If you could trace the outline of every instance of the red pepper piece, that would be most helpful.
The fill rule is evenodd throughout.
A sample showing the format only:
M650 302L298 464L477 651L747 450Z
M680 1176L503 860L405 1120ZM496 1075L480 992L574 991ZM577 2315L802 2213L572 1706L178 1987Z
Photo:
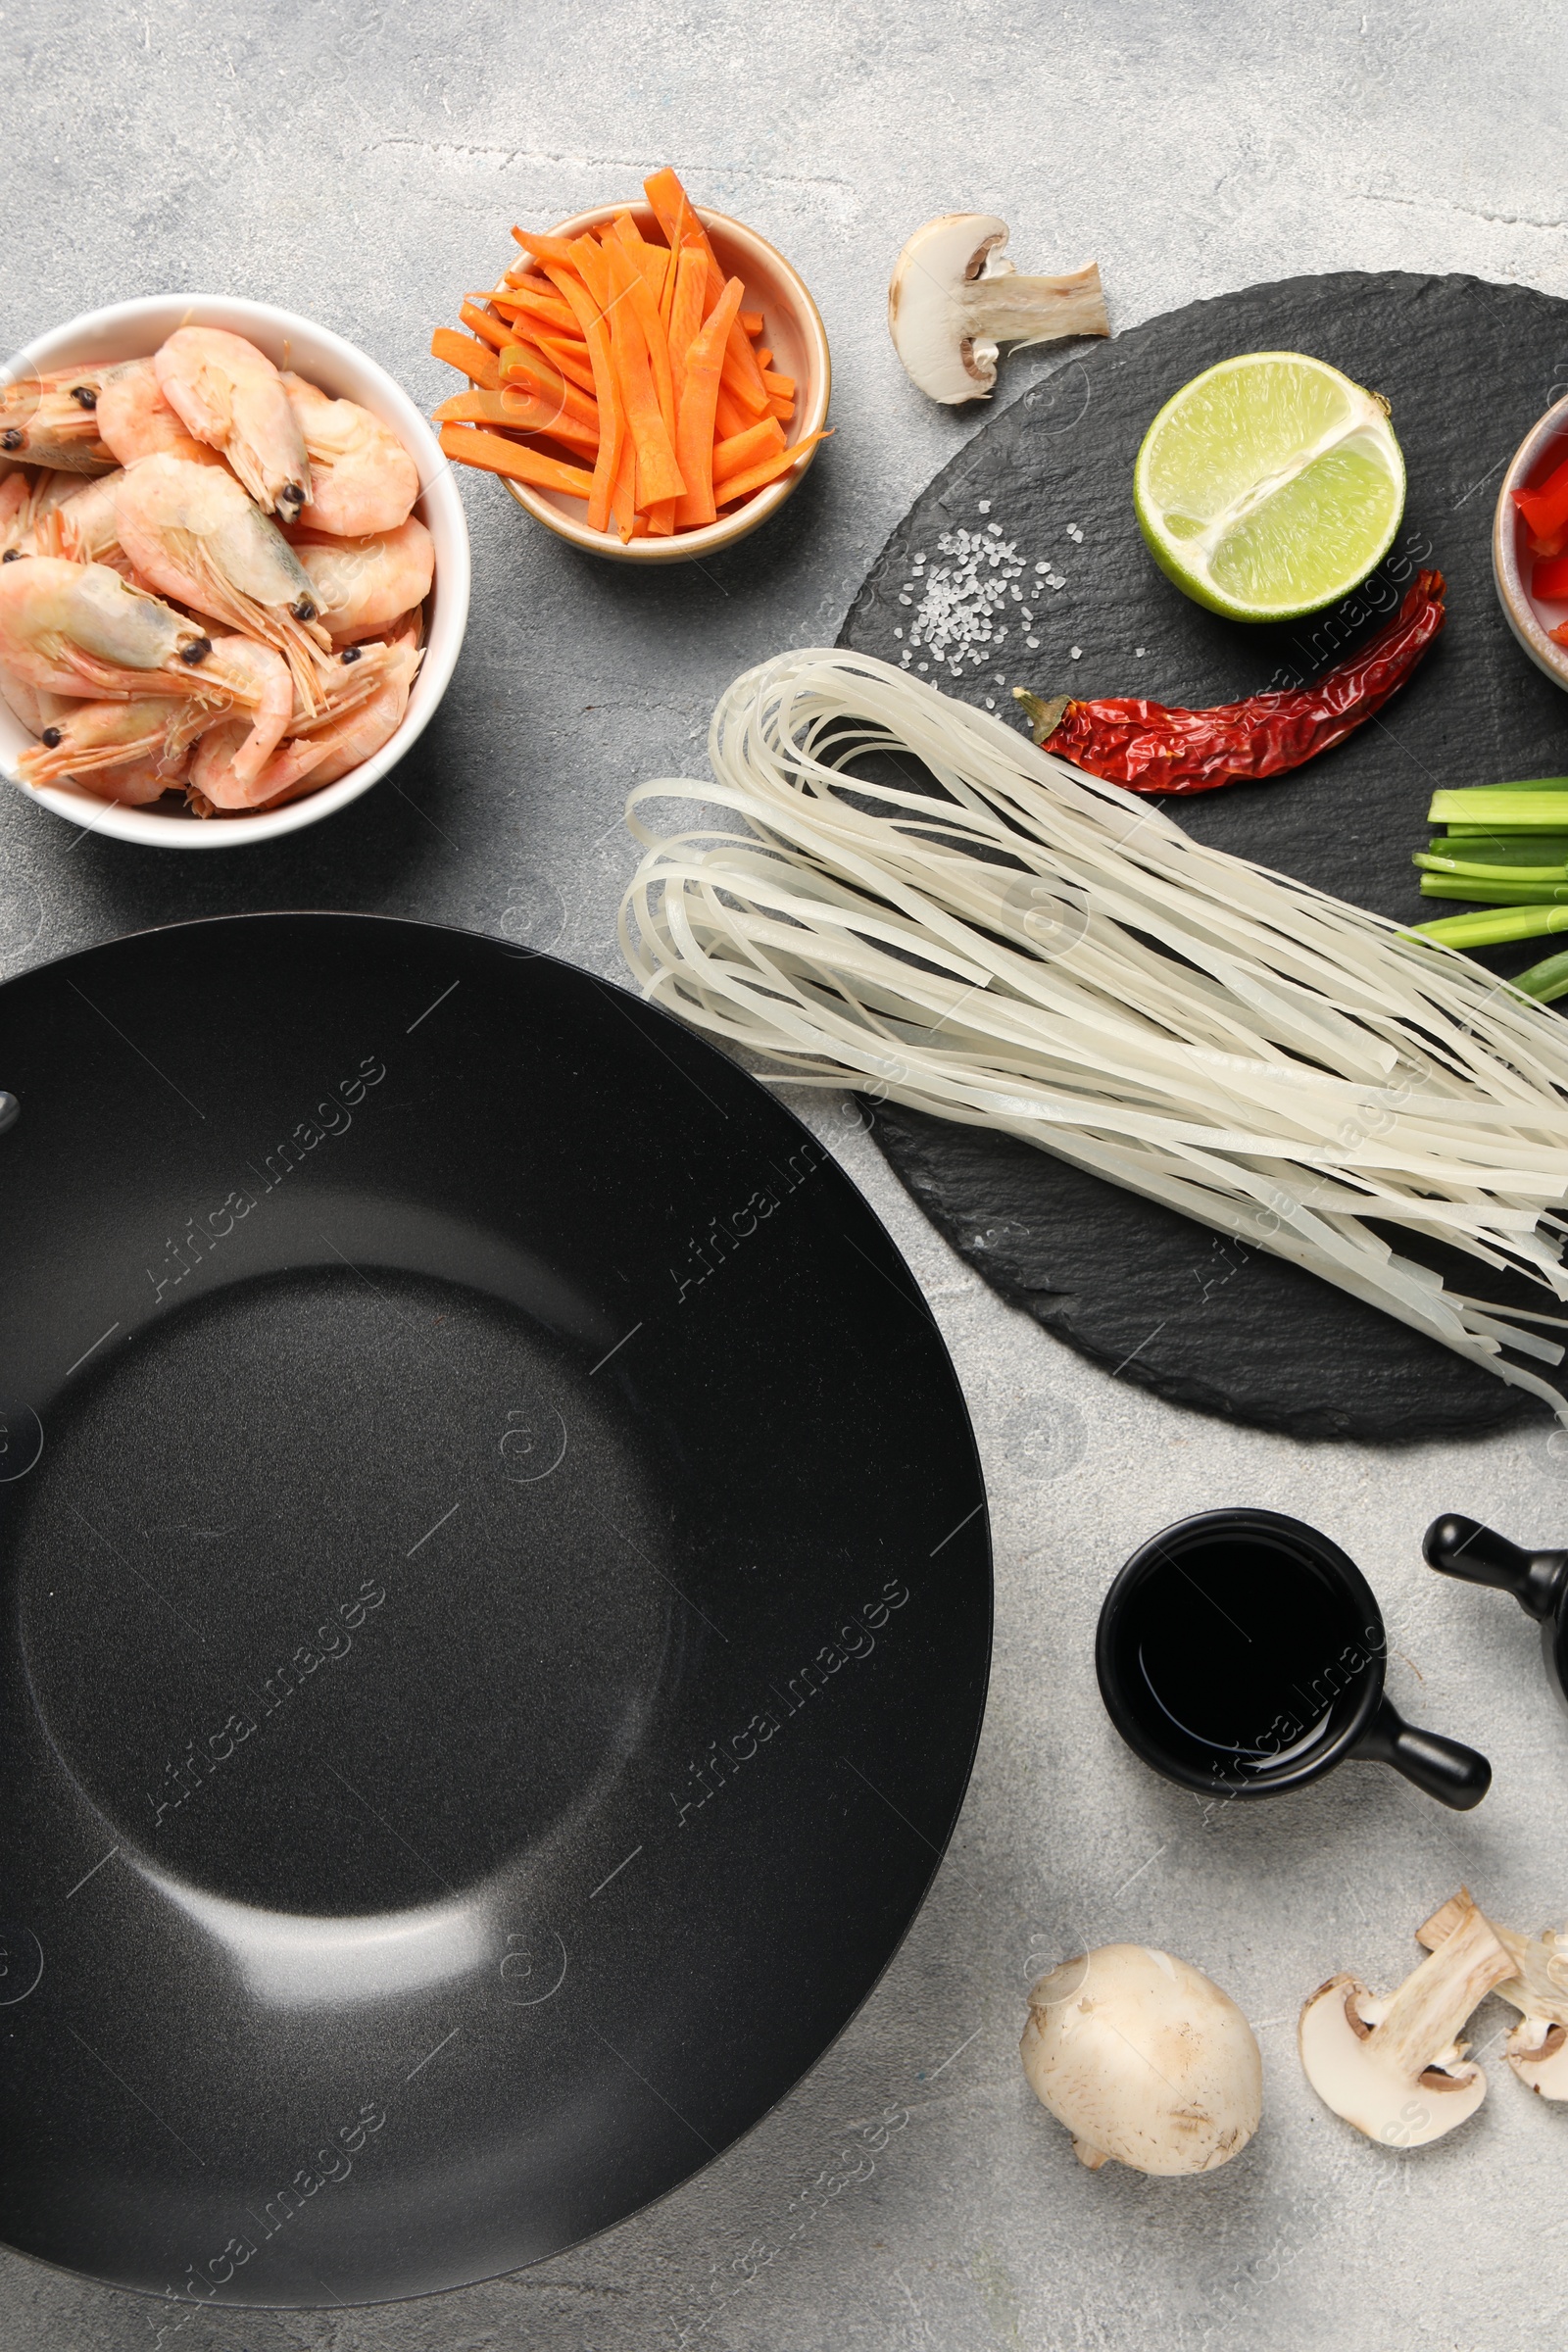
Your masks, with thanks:
M1568 525L1568 461L1563 461L1543 483L1533 489L1515 490L1512 495L1525 520L1534 552L1547 557L1560 552Z
M1534 564L1531 585L1532 595L1544 601L1568 601L1568 555L1559 555L1554 557L1538 561Z
M1036 739L1045 749L1102 779L1144 793L1196 793L1238 780L1266 778L1294 768L1338 744L1377 711L1407 678L1446 621L1443 574L1423 569L1409 588L1397 613L1357 652L1305 688L1262 693L1236 704L1205 710L1173 709L1141 699L1049 702L1015 691L1036 723Z

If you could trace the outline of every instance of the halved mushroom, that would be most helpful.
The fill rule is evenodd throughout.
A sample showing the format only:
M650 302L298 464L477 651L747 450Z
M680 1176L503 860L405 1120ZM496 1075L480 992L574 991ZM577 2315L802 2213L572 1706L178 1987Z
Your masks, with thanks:
M889 329L897 351L913 382L935 400L951 405L989 396L995 384L1000 343L1029 344L1075 335L1106 335L1110 332L1097 264L1055 277L1020 274L1002 252L1009 234L1006 224L995 216L954 214L930 221L908 240L898 259L889 287Z
M1452 1917L1432 1952L1389 1998L1377 1998L1353 1976L1339 1974L1320 1987L1303 2006L1298 2034L1303 2068L1314 2088L1334 2111L1375 2140L1390 2146L1418 2146L1442 2137L1474 2113L1485 2097L1486 2078L1455 2037L1481 2000L1513 1973L1514 1961L1466 1891L1451 1905Z
M1504 2046L1511 2070L1531 2088L1549 2099L1568 2099L1568 1939L1549 1929L1531 1938L1489 1920L1491 1931L1511 1959L1512 1973L1492 1988L1522 2014ZM1467 1897L1462 1890L1416 1930L1417 1940L1430 1951L1438 1947L1450 1933Z

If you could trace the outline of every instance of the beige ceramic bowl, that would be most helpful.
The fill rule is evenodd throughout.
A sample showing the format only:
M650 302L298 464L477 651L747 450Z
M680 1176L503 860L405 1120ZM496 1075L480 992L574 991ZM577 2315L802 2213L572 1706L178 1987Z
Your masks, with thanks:
M1527 525L1511 495L1516 489L1538 487L1568 455L1568 398L1548 410L1524 440L1508 466L1496 505L1493 535L1494 574L1499 601L1513 635L1538 667L1562 688L1568 691L1568 649L1554 642L1548 631L1568 619L1568 603L1539 604L1528 587L1535 560L1529 545Z
M830 355L823 323L803 279L781 254L754 230L724 216L694 207L724 273L740 276L746 288L746 309L762 311L766 323L763 343L773 354L773 369L796 379L795 416L786 429L791 443L810 436L825 424L831 386ZM731 546L766 521L793 493L815 456L814 447L798 467L761 489L738 509L708 525L658 538L640 537L624 545L616 534L589 529L583 501L502 477L513 498L545 527L580 549L619 562L660 564L690 561ZM550 234L568 238L601 228L628 210L646 238L662 243L662 233L649 206L614 204L590 209L559 224Z

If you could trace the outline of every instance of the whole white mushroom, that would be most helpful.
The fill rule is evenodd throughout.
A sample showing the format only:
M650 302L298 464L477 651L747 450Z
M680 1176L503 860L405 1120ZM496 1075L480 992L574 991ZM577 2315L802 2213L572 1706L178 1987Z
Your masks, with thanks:
M1229 1996L1198 1969L1163 1952L1135 1944L1113 1944L1065 1963L1040 1979L1029 1993L1030 2015L1020 2045L1025 2073L1039 2100L1069 2130L1079 2161L1096 2170L1110 2158L1145 2174L1173 2175L1207 2172L1225 2164L1247 2144L1260 2121L1262 2098L1261 2053L1246 2018Z

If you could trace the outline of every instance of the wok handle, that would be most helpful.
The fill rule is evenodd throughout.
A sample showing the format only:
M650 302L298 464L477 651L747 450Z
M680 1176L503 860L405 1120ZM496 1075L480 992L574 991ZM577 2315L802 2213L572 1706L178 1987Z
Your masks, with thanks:
M1356 1756L1389 1764L1419 1788L1453 1810L1468 1810L1479 1804L1489 1791L1493 1777L1490 1763L1483 1755L1463 1744L1405 1723L1386 1696L1353 1751Z
M1554 1616L1568 1572L1568 1554L1561 1551L1527 1552L1484 1524L1454 1513L1437 1519L1429 1528L1423 1542L1424 1556L1431 1567L1448 1576L1510 1592L1530 1616L1544 1622Z

